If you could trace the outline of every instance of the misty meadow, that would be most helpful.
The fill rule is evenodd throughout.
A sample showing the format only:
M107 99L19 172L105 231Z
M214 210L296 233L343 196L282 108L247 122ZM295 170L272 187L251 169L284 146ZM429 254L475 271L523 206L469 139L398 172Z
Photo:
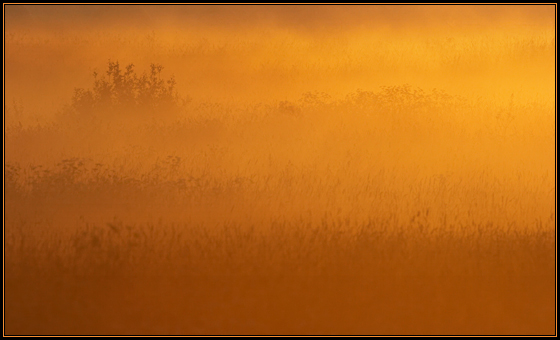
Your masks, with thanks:
M225 6L5 5L4 247L5 335L554 335L556 302L555 39L555 6Z

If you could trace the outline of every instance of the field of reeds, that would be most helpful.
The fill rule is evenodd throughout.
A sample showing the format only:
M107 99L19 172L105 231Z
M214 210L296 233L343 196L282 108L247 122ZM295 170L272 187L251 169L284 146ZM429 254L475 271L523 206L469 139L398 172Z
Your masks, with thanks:
M6 335L332 335L554 335L556 324L556 209L554 57L555 47L553 34L511 33L509 37L479 34L388 40L376 35L376 47L352 40L300 37L282 32L263 42L249 34L232 43L218 34L211 40L180 44L169 36L85 35L80 37L24 35L16 31L6 37L6 73L4 193L4 331ZM26 72L36 72L36 83L25 83ZM39 53L46 58L38 63L28 59ZM59 54L65 56L65 64L55 62ZM52 63L48 72L41 63Z

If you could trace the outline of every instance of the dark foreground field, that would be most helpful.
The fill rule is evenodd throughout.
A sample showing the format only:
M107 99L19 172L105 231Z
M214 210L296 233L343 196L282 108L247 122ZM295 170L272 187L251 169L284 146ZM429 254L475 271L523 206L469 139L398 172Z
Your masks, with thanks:
M356 334L360 335L449 334L553 334L555 330L554 278L550 275L520 276L443 276L413 275L393 276L360 274L331 276L265 275L149 276L57 276L25 275L9 278L6 282L6 334L113 335L137 335L286 334Z
M543 215L550 210L551 194L503 192L469 192L457 184L443 193L443 202L433 201L434 193L419 184L413 200L406 200L411 190L395 191L355 191L328 186L312 188L310 183L259 191L259 178L253 183L227 190L191 189L190 194L166 192L168 201L156 203L158 193L145 188L135 196L115 197L109 183L102 189L77 192L79 187L67 186L68 191L38 195L31 192L8 196L5 236L5 333L9 335L82 334L122 335L173 334L382 334L554 334L555 328L555 246L554 215ZM369 209L360 208L356 211L332 208L332 202L320 207L320 196L343 201L357 199L354 207L369 201ZM317 195L316 201L296 200L305 193ZM495 213L488 216L486 209L494 209Z

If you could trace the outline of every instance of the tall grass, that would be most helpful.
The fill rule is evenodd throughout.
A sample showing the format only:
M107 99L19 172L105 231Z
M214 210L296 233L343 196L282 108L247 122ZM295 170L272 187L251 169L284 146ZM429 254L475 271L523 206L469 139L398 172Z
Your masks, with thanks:
M5 166L6 220L5 235L8 333L65 333L126 334L141 332L136 318L127 314L133 307L113 305L103 294L128 294L111 286L135 278L142 289L129 296L146 308L165 308L168 319L150 319L146 332L155 334L288 333L445 334L550 333L553 325L549 289L554 282L555 250L554 178L549 141L553 135L546 106L509 104L505 107L451 96L439 91L427 92L407 86L385 87L376 92L356 91L340 102L318 93L307 93L298 101L250 107L229 107L230 118L211 118L218 106L191 107L192 118L166 124L109 122L75 129L72 121L46 128L13 130L8 135L8 147L38 147L42 138L49 141L46 159L57 153L67 157L55 163L32 164L26 156ZM44 311L60 308L89 315L77 328L69 321L53 321L41 314L33 326L17 321L34 308ZM182 296L181 302L149 300L144 296L163 280L171 283L167 294ZM318 289L317 297L333 303L327 307L314 298L305 302L310 314L296 310L282 325L272 322ZM181 313L192 318L206 303L213 313L202 327L167 313ZM183 289L192 289L203 296L194 311L180 312L189 293ZM468 304L470 309L455 323L444 312L450 305ZM252 304L237 305L234 299L262 290L279 296L260 297ZM123 310L117 325L102 320L107 311L101 305ZM334 288L358 290L360 297L351 305ZM93 307L85 312L59 286L77 289L75 298ZM401 306L384 321L364 315L387 312L388 305ZM405 312L419 303L432 314L433 318ZM488 304L508 302L514 303L515 309L488 310ZM44 286L28 299L30 280ZM344 309L354 317L339 323L337 309ZM254 324L235 323L238 312L254 320ZM522 308L541 300L531 317ZM203 285L221 277L219 288ZM226 294L217 302L205 294ZM479 293L492 290L493 299ZM519 295L520 284L530 289ZM82 142L70 144L80 134ZM381 291L388 300L377 300ZM280 308L281 300L292 301ZM234 292L222 291L231 285ZM267 301L278 307L265 307ZM328 307L332 313L319 312Z

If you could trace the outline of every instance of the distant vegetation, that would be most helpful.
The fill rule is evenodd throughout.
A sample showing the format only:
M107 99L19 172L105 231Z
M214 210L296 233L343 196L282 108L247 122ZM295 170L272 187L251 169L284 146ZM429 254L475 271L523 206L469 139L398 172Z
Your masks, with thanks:
M163 78L161 73L164 67L158 64L151 64L149 73L138 74L134 69L134 64L130 64L123 69L118 61L114 62L109 61L107 71L101 77L97 72L93 72L94 80L93 89L76 88L72 100L70 111L82 115L87 115L107 113L116 114L127 112L142 113L160 113L176 110L180 105L181 101L175 88L176 82L173 76L168 79Z

